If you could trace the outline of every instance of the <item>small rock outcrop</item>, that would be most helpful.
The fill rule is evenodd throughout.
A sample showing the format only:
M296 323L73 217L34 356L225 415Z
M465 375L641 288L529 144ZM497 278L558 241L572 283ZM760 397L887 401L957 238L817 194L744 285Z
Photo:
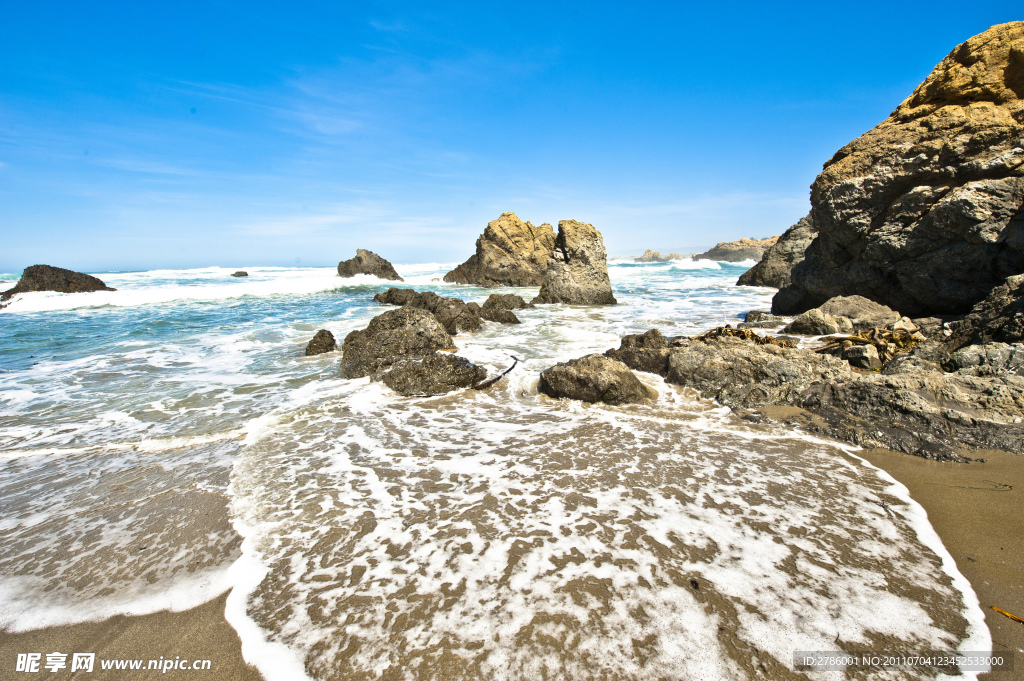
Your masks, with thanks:
M695 254L691 257L694 261L701 260L710 260L728 262L740 262L748 260L760 260L767 249L774 245L780 239L779 235L763 239L743 238L737 241L727 242L721 242L711 249L703 253Z
M445 353L435 353L424 357L410 357L399 359L386 368L373 374L371 380L382 382L397 393L407 396L432 396L444 394L454 390L472 387L487 379L486 370L462 357Z
M336 340L330 330L320 329L309 342L305 349L305 356L311 356L331 352L336 349Z
M656 391L645 386L627 366L620 361L598 354L592 354L547 368L540 375L539 391L553 397L574 399L592 403L601 402L616 405L639 402L657 397Z
M343 344L342 370L347 378L358 378L371 375L390 366L400 359L412 357L425 358L440 350L456 350L451 337L431 312L420 308L405 306L394 310L390 310L372 319L366 328L348 333Z
M426 310L433 314L449 334L455 335L462 331L477 331L482 325L479 309L457 298L442 297L433 292L417 292L412 289L401 289L392 287L388 291L374 295L374 301L382 304L407 306Z
M1009 277L1024 272L1024 21L996 25L956 47L887 119L841 149L826 163L811 187L812 219L819 232L793 270L790 284L778 292L773 303L774 313L797 314L837 296L859 294L913 317L966 313Z
M667 372L669 351L669 341L657 328L649 330L643 334L629 335L622 338L619 348L606 351L605 355L622 362L631 369L664 376Z
M116 289L109 287L102 281L96 277L82 273L47 265L33 265L24 270L21 278L14 287L0 294L0 300L5 301L20 293L48 291L67 293L98 291L115 291Z
M535 307L516 294L491 294L480 308L479 314L483 319L504 324L521 324L519 318L511 311Z
M539 294L531 303L536 304L605 305L616 304L608 274L606 252L600 232L591 225L571 220L559 221L558 233L552 256L547 262L547 267Z
M546 223L535 227L529 222L524 222L511 212L505 212L497 219L489 223L476 243L476 253L443 277L445 282L476 285L489 288L499 286L538 286L543 283L547 264L555 244L555 234L551 225Z
M683 257L676 253L670 253L663 257L660 252L649 249L646 249L642 255L634 259L636 262L649 263L653 262L660 263L681 259Z
M968 345L993 341L1008 343L1024 343L1024 275L1015 275L1007 278L1003 284L993 289L987 297L978 303L964 319L955 324L952 333L944 344L947 351L955 351Z
M859 295L835 297L825 302L818 308L822 313L838 317L844 317L850 320L855 331L878 327L883 328L890 327L901 319L901 315L887 306L875 302Z
M356 256L349 260L340 262L337 269L339 276L348 278L360 274L370 275L381 279L397 281L404 281L395 270L391 263L373 252L363 249L357 249Z
M248 277L249 276L247 271L240 271L233 272L230 276L238 278L244 277Z
M787 230L776 242L765 251L759 262L738 278L737 285L781 288L790 284L790 274L793 267L804 258L805 252L817 233L810 213Z
M849 333L853 331L853 325L850 319L842 316L837 317L823 312L820 308L814 308L797 317L794 321L783 328L783 332L804 335L820 336L841 333Z

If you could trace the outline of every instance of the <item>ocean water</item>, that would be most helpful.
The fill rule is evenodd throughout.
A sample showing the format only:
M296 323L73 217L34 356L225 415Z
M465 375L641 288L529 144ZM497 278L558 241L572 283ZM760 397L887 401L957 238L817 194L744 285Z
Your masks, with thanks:
M224 268L98 274L115 292L26 294L0 312L0 627L13 631L198 605L232 587L227 616L243 640L243 653L270 679L726 679L791 678L794 650L986 650L992 646L975 595L906 489L856 456L856 449L808 436L792 427L754 425L653 375L639 374L660 395L654 404L615 407L549 399L537 393L538 372L557 362L617 346L620 336L658 326L666 335L691 335L769 306L772 290L732 285L748 264L679 261L660 265L613 261L608 267L619 306L594 308L545 306L518 312L522 325L493 325L455 337L460 353L496 374L519 357L520 365L493 388L430 398L400 398L381 384L340 376L340 352L305 358L302 349L318 328L330 329L339 341L383 311L371 297L393 284L368 277L338 279L333 268L248 268L249 278L234 280ZM408 286L482 302L491 291L439 281L452 264L397 265ZM941 678L896 672L875 678Z

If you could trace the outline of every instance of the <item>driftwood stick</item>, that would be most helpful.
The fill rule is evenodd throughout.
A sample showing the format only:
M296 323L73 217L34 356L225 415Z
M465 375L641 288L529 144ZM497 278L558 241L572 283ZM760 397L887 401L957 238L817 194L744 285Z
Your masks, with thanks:
M518 365L519 357L511 356L514 361L511 366L493 378L481 382L473 386L473 389L480 390L490 387L496 383Z

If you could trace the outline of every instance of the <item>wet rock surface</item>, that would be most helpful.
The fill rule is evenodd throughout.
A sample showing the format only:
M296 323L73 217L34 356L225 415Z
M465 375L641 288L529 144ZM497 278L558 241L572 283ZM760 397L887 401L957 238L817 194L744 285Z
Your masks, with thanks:
M116 289L109 287L100 279L91 275L47 265L33 265L24 270L21 278L14 287L0 294L0 300L5 301L20 293L47 291L67 293L98 291L115 291Z
M791 283L777 293L772 310L783 315L801 313L836 296L859 294L913 317L966 313L1008 277L1024 271L1024 59L1024 21L997 25L956 47L885 121L836 152L811 187L812 220L819 232L791 273Z
M397 281L404 281L394 268L391 263L373 252L363 249L357 249L356 256L349 260L340 262L338 266L338 275L346 278L361 274L371 275L381 279Z
M561 397L593 403L602 402L613 405L633 403L655 398L658 393L644 385L628 367L620 361L598 354L593 354L554 365L540 374L539 391L553 397Z
M247 277L249 276L247 271L239 271L233 272L230 276L238 278Z
M398 359L386 368L373 374L372 380L382 382L397 393L407 396L433 396L475 386L487 378L486 370L463 357L441 352L421 357L410 357Z
M305 349L305 356L311 356L331 352L336 349L336 340L330 330L320 329L309 342Z
M504 324L517 324L522 323L513 311L534 307L516 294L491 294L477 312L483 319Z
M376 302L387 305L402 305L426 310L433 314L449 334L455 335L463 331L475 331L481 328L480 308L456 298L442 297L433 292L418 292L412 289L393 288L383 293L378 293L373 297Z
M538 286L543 283L547 264L555 244L555 234L551 225L546 223L536 226L521 220L513 212L505 212L497 219L489 223L476 243L476 253L453 270L444 275L444 281L453 283L470 284L486 287L507 286Z
M790 274L794 266L803 259L807 248L818 232L809 214L792 226L772 245L766 250L758 263L738 278L737 285L781 288L790 284Z
M591 225L571 220L559 221L558 233L552 256L547 262L543 282L538 296L533 300L532 304L547 304L560 303L574 305L599 305L616 304L607 270L607 257L601 233Z
M721 242L711 249L703 253L695 254L691 257L694 261L701 260L711 260L729 262L741 262L747 260L760 260L767 249L775 245L780 236L774 236L764 239L743 238L737 241L729 242Z
M372 319L366 329L353 331L346 336L343 345L342 370L347 378L358 378L368 376L393 364L400 359L412 357L424 358L439 350L455 350L454 344L450 336L431 312L421 308L406 306L394 310L390 310Z

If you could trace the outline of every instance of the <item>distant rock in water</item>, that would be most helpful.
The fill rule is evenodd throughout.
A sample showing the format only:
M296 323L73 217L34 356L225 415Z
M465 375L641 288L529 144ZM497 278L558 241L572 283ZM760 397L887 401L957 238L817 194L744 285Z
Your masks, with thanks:
M311 356L321 354L336 350L336 342L335 338L329 330L320 329L309 342L305 349L305 356Z
M524 222L511 212L505 212L497 219L489 223L476 243L476 253L466 261L444 276L444 281L452 283L469 284L486 287L507 286L538 286L543 283L547 264L555 244L555 234L551 225L546 223L535 227L529 222Z
M623 362L600 354L593 354L558 364L540 373L539 391L553 397L563 397L592 403L603 402L614 405L633 403L655 398L657 393L643 384Z
M859 294L913 317L966 313L1008 277L1024 271L1024 21L996 25L956 47L887 119L838 151L825 165L811 187L812 220L818 231L803 260L792 269L791 283L776 294L772 311L782 314L800 313L836 296Z
M562 303L576 305L596 305L617 304L613 295L607 268L607 258L602 236L592 225L571 220L559 221L558 234L552 256L547 262L547 267L539 294L531 303L538 304Z
M728 262L741 262L747 260L760 260L766 250L777 242L779 235L763 239L743 238L737 241L729 242L721 242L707 252L692 255L692 260L710 260Z
M682 256L676 253L671 253L663 257L660 252L647 249L640 257L635 258L635 262L656 262L660 263L681 259Z
M5 301L20 293L47 291L67 293L98 291L115 291L116 289L106 286L104 282L94 276L48 265L33 265L24 270L21 278L14 287L0 294L0 299Z
M232 274L229 276L236 277L249 277L248 272L244 271L237 271Z
M742 286L759 286L781 288L790 284L790 274L793 267L804 258L804 254L817 232L809 213L787 230L776 242L765 251L759 262L741 276L736 284Z
M387 280L404 281L395 270L391 263L374 253L364 249L358 249L355 257L349 260L340 262L338 266L338 275L342 277L352 277L358 274L364 274Z

